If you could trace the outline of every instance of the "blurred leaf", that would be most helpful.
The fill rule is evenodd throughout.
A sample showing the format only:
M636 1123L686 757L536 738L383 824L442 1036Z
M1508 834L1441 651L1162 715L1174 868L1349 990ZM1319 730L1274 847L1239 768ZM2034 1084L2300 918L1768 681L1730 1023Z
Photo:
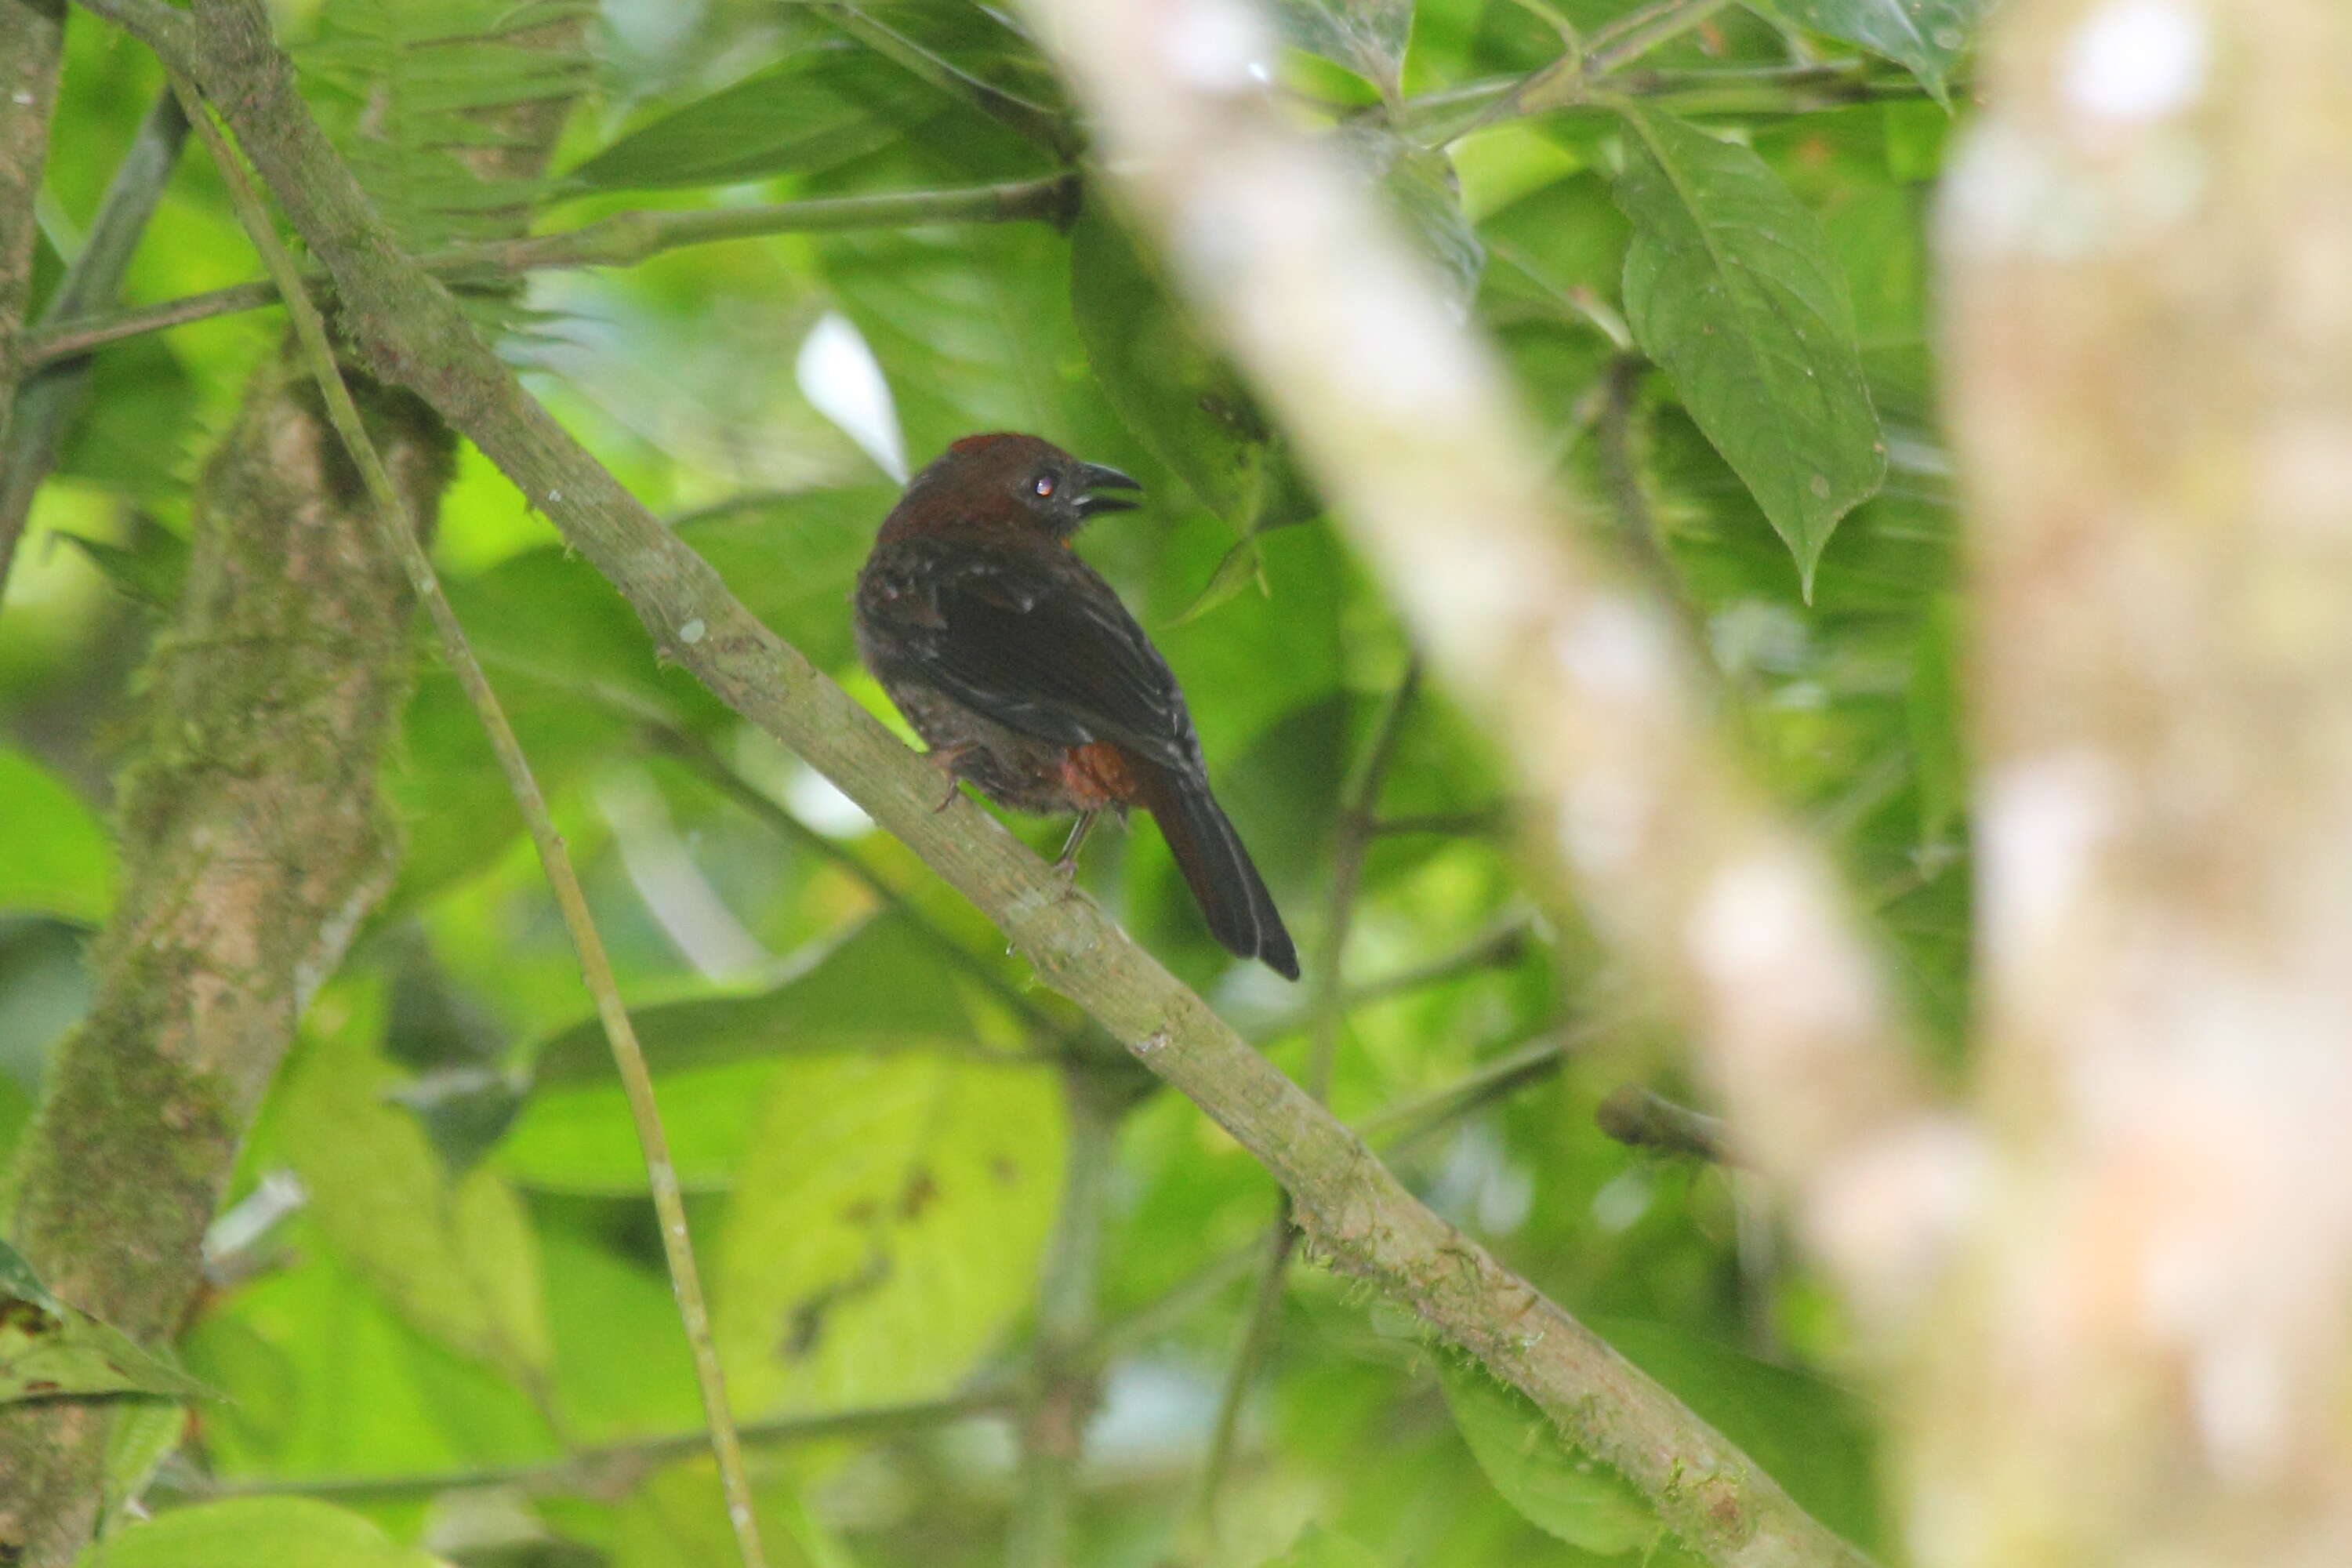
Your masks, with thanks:
M614 1077L536 1087L527 1095L514 1121L488 1157L497 1168L531 1189L641 1198L646 1190L646 1172L625 1092ZM744 1154L767 1081L776 1068L771 1059L749 1059L717 1068L664 1072L658 1083L660 1105L673 1167L688 1192L723 1189Z
M1601 1317L1588 1322L1617 1349L1748 1456L1822 1522L1869 1552L1880 1545L1875 1458L1870 1415L1856 1397L1823 1379L1769 1363L1666 1322Z
M94 355L84 410L70 427L57 458L58 475L85 479L144 496L169 495L185 489L180 472L187 441L194 434L194 386L178 355L160 338L148 335L113 345Z
M101 1534L118 1526L128 1505L137 1500L162 1463L177 1448L190 1426L186 1409L176 1403L159 1401L119 1401L110 1413L104 1465Z
M140 512L131 512L133 539L127 546L59 529L56 534L79 550L116 588L135 601L160 609L176 604L185 578L189 550L188 542Z
M1261 594L1269 592L1264 574L1262 548L1255 533L1234 542L1196 598L1171 625L1180 626L1197 620L1249 587L1255 586Z
M92 925L100 923L111 906L117 858L111 839L80 799L44 766L19 751L0 745L0 821L9 825L9 847L0 858L0 909L39 911Z
M920 1058L797 1058L780 1067L735 1188L715 1261L717 1339L739 1402L746 1411L822 1408L926 1396L952 1385L1027 1304L1060 1188L1065 1143L1057 1088L1050 1070Z
M1398 91L1399 77L1413 17L1412 0L1276 0L1276 17L1287 41L1359 75L1392 99Z
M1774 0L1778 9L1802 26L1848 41L1893 59L1912 72L1941 105L1949 110L1950 74L1985 8L1985 0Z
M553 1457L561 1451L530 1396L484 1363L413 1329L386 1297L346 1267L315 1222L297 1217L289 1229L289 1264L234 1289L214 1304L190 1332L185 1346L190 1365L222 1389L226 1401L205 1415L204 1444L213 1474L236 1478L412 1474Z
M1247 533L1311 516L1317 507L1284 456L1275 435L1235 371L1212 348L1116 222L1090 208L1072 231L1071 302L1090 366L1112 405L1132 434L1191 488L1197 499L1237 531Z
M5 1242L0 1242L0 1405L59 1394L130 1394L180 1397L212 1394L205 1384L135 1343L123 1332L58 1300L43 1286L28 1264Z
M1446 1355L1439 1359L1438 1372L1445 1400L1466 1443L1495 1488L1532 1522L1560 1540L1601 1556L1616 1555L1646 1546L1664 1532L1654 1513L1631 1485L1607 1468L1570 1452L1551 1420L1530 1401L1476 1366Z
M463 1177L504 1137L525 1100L522 1088L503 1073L482 1068L451 1068L433 1070L388 1092L386 1098L414 1114L448 1176Z
M634 1259L570 1226L541 1222L542 1265L554 1337L556 1378L564 1413L575 1440L614 1440L644 1432L688 1430L702 1421L694 1371L669 1281L659 1262Z
M254 1498L228 1500L168 1511L97 1542L78 1561L78 1568L446 1568L429 1553L394 1543L376 1526L359 1516L315 1500L294 1498Z
M1360 1543L1311 1522L1283 1554L1267 1562L1264 1568L1381 1568L1381 1559Z
M551 1355L529 1220L503 1174L480 1168L458 1178L445 1167L421 1124L390 1098L403 1081L369 1042L372 1010L355 1007L353 1022L307 1041L288 1067L275 1110L280 1145L310 1195L310 1214L342 1259L380 1289L415 1327L525 1383L543 1375Z
M784 1054L968 1050L973 1047L971 1026L934 945L908 923L891 915L870 918L837 942L803 958L792 975L765 990L746 995L701 997L631 1010L646 1060L656 1073L694 1069ZM538 1086L610 1081L615 1073L601 1024L592 1016L550 1037L533 1053L534 1082Z
M1425 257L1433 262L1456 311L1466 313L1468 302L1475 295L1486 258L1484 248L1465 211L1452 162L1443 151L1426 149L1370 121L1344 124L1337 134L1338 143L1364 174L1381 192Z
M1847 286L1824 247L1819 224L1755 153L1638 103L1618 106L1630 132L1615 195L1636 231L1625 260L1624 298L1628 321L1643 350L1672 374L1685 407L1748 486L1790 551L1808 595L1822 547L1844 512L1876 490L1885 469L1885 445L1860 363Z
M826 42L800 47L777 64L644 125L569 172L569 183L604 189L650 188L730 184L778 174L820 171L876 150L948 105L936 89L866 47Z

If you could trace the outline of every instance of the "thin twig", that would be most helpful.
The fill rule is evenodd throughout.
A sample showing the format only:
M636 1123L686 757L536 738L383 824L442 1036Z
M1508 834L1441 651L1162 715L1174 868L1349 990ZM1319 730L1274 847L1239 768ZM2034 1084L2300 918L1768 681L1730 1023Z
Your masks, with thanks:
M327 338L324 321L310 300L290 255L279 242L263 204L193 87L174 70L172 82L188 119L220 171L240 220L278 286L293 327L319 385L327 412L374 503L386 546L400 562L440 636L445 656L486 731L512 795L527 824L606 1029L644 1153L674 1290L696 1367L713 1450L744 1568L765 1568L740 1439L729 1406L676 1174L656 1104L651 1079L579 880L522 750L441 587L398 492L369 437Z
M248 1496L303 1496L348 1501L380 1500L484 1488L509 1488L533 1495L565 1494L608 1496L623 1490L653 1468L709 1449L713 1439L708 1431L694 1431L584 1447L564 1459L404 1475L324 1477L268 1477L224 1481L164 1472L157 1484L191 1503ZM737 1435L745 1446L772 1447L833 1439L871 1438L926 1431L957 1421L1007 1413L1016 1405L1015 1391L999 1384L938 1399L777 1418L741 1425Z
M1066 221L1075 211L1080 185L1075 174L966 188L820 199L737 208L622 211L580 227L530 237L475 243L419 258L419 264L448 283L487 284L533 270L633 266L679 247L773 235L966 222ZM136 335L268 305L279 297L276 282L264 280L232 286L109 315L55 321L26 338L25 362L28 370ZM323 274L305 274L307 287L326 287Z

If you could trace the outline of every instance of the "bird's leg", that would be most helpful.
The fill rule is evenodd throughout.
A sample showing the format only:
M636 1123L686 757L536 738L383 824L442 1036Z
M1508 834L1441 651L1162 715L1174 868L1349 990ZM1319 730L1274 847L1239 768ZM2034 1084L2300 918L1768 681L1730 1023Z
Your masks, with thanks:
M963 781L957 770L957 763L979 748L971 744L958 744L942 747L933 747L923 753L924 760L941 773L947 781L946 792L933 809L934 815L943 812L955 802L961 791Z
M1099 813L1095 810L1080 811L1053 868L1066 879L1074 879L1076 872L1078 853Z

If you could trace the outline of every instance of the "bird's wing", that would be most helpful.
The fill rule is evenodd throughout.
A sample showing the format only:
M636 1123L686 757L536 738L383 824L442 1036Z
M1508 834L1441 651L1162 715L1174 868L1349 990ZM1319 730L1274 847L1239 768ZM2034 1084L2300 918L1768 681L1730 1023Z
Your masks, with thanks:
M909 539L872 566L861 589L861 609L893 631L893 664L1012 729L1068 745L1108 740L1164 765L1184 768L1197 758L1197 741L1176 679L1107 582L1073 555L994 549L957 541Z

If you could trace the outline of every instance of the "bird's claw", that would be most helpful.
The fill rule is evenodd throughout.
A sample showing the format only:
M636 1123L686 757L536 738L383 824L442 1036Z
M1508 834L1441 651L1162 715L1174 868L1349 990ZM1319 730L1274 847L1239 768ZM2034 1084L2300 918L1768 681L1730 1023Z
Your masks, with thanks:
M945 812L956 800L961 793L963 781L956 770L960 761L976 749L969 744L944 747L936 747L924 753L924 760L947 779L947 790L933 809L934 815Z

